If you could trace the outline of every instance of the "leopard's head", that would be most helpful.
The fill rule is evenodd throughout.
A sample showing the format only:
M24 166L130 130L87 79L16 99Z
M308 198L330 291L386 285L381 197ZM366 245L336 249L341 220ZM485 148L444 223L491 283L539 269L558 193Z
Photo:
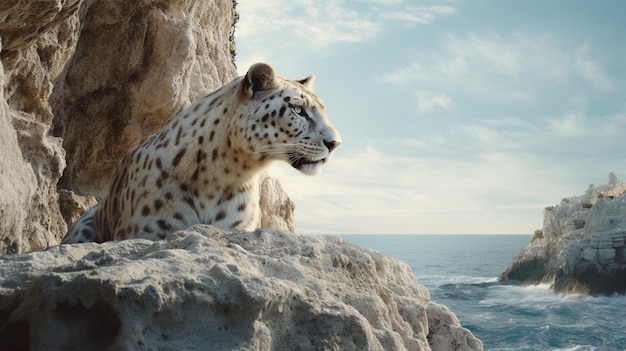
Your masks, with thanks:
M251 67L242 79L240 95L242 104L248 112L245 131L248 142L255 153L268 160L284 160L302 173L311 175L319 173L323 164L327 162L341 142L341 135L331 124L327 116L324 103L312 90L313 75L301 80L290 80L277 76L271 66L263 63L257 63Z

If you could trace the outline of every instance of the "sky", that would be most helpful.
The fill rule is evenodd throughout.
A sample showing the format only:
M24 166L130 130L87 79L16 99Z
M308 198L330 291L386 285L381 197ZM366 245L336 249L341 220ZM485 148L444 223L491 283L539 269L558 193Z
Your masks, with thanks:
M515 1L485 0L364 0L352 1L330 0L238 0L239 21L236 28L237 64L240 75L254 62L268 62L282 76L296 80L315 73L315 93L324 100L329 118L344 140L320 175L308 178L285 164L274 164L268 172L279 180L296 205L295 220L296 233L305 234L530 234L542 226L543 209L571 196L582 194L592 184L606 184L609 172L626 181L626 29L626 1L533 0Z

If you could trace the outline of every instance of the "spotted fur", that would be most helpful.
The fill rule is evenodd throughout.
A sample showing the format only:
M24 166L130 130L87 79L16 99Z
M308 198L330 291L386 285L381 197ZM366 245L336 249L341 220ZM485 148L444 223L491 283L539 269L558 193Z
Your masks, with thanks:
M246 74L196 102L173 118L165 127L143 140L140 144L128 152L120 162L111 183L107 197L80 217L64 237L62 243L117 240L138 237L157 240L195 224L210 224L224 229L253 230L260 226L259 192L259 174L272 160L283 160L304 174L316 174L341 142L341 138L326 116L324 103L312 91L313 76L296 81L277 76L269 65L260 63L252 66Z

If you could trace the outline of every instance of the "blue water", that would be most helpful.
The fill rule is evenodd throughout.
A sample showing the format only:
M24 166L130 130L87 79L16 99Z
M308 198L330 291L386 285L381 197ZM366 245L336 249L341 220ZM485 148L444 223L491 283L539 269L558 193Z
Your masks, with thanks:
M496 277L505 270L516 252L528 243L530 235L344 235L344 239L387 254L402 260L410 265L418 281L430 290L432 300L445 305L453 311L463 325L483 342L485 350L498 351L526 351L549 350L588 351L626 351L626 300L625 296L595 297L555 294L546 286L519 287L499 285Z

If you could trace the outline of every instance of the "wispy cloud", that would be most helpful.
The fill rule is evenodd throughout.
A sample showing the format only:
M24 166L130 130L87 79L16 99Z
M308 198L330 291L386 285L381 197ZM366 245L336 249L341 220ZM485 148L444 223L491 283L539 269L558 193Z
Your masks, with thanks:
M237 28L237 38L252 40L256 38L273 37L278 47L285 46L291 47L297 45L302 50L308 46L312 48L319 48L337 42L355 42L369 39L377 34L380 29L380 25L363 14L342 6L342 2L322 1L318 2L304 1L286 1L282 0L261 2L248 0L240 1L240 16L247 20L240 22ZM289 41L284 39L290 37Z
M581 114L575 113L571 113L566 115L561 118L555 119L551 119L547 122L555 134L570 137L581 136L585 134L589 131L587 124L584 118Z
M506 36L493 33L489 33L481 35L473 33L462 38L449 34L442 39L441 46L435 51L423 54L428 56L427 64L418 59L409 65L378 78L381 82L399 83L447 81L465 81L471 84L470 78L477 78L499 80L519 86L529 79L539 77L556 79L563 78L571 64L571 60L566 52L559 50L558 46L550 37L533 36L517 33Z
M260 2L252 0L239 0L240 17L247 19L239 23L237 30L237 37L246 40L270 36L276 39L277 46L285 45L289 46L298 45L300 50L315 49L323 48L336 43L357 42L372 39L381 33L385 27L394 26L412 26L430 23L443 16L454 14L457 10L451 6L427 6L421 7L407 6L405 1L372 1L362 6L350 6L342 1L325 0L319 1L295 0L281 0ZM291 39L282 40L287 37Z
M615 172L621 179L626 178L626 165L623 158L600 163L596 156L623 144L621 136L626 132L626 115L614 115L597 118L581 115L566 115L549 119L538 126L514 117L479 120L442 133L421 135L413 139L373 139L365 141L362 147L344 155L338 148L338 155L324 170L320 177L304 177L284 164L273 168L271 173L279 178L297 206L296 213L296 228L304 234L366 233L457 233L466 228L484 228L487 222L492 233L530 233L541 226L542 209L546 206L557 203L563 196L576 195L588 186L580 183L581 175L592 182L602 183L609 172Z
M414 7L410 6L405 8L384 13L378 16L378 19L382 21L393 21L402 26L409 27L416 25L428 24L443 16L455 14L457 10L451 6L440 6L418 7Z
M417 92L424 89L444 91L451 100L456 101L458 96L471 97L476 101L482 101L526 108L531 106L548 105L555 102L546 99L561 99L573 106L584 107L587 102L588 91L592 90L600 93L611 94L618 92L619 85L617 80L609 76L596 54L586 45L579 47L569 47L547 34L517 33L506 34L486 33L479 34L474 33L461 37L449 34L441 39L439 46L419 54L413 61L388 73L376 77L376 82L403 85L411 84Z
M551 132L556 136L563 138L563 144L568 145L572 148L578 149L585 153L601 150L611 151L613 153L622 149L622 137L626 132L626 113L619 113L606 116L587 116L579 112L576 112L553 118L547 119L547 130ZM608 157L607 153L601 156Z
M575 68L580 75L595 88L605 91L614 91L618 85L614 80L610 78L600 64L599 64L590 57L590 49L586 44L576 51L575 56Z
M499 228L503 232L511 231L512 223L497 223L517 217L515 221L535 223L535 227L519 226L519 232L530 232L540 226L541 209L559 198L560 194L548 199L549 192L533 196L548 189L547 174L550 170L526 166L531 160L496 152L487 152L463 159L434 157L417 149L407 149L407 155L400 155L370 144L361 152L336 158L324 171L321 177L305 178L284 166L272 171L281 181L293 200L298 204L296 211L296 228L303 234L361 233L457 233L464 228L481 228L480 222L492 222L491 228ZM372 143L395 147L399 141L375 140ZM459 147L456 143L445 147ZM528 221L528 214L535 220ZM554 185L551 190L556 193Z
M425 81L430 79L429 71L427 67L418 62L415 62L410 65L406 67L403 67L391 73L386 74L383 76L377 79L378 81L390 83L404 84L416 81Z
M444 94L434 95L427 91L422 91L422 90L415 93L417 100L417 104L418 110L423 111L430 111L436 108L440 108L447 109L451 107L453 103L450 97Z

